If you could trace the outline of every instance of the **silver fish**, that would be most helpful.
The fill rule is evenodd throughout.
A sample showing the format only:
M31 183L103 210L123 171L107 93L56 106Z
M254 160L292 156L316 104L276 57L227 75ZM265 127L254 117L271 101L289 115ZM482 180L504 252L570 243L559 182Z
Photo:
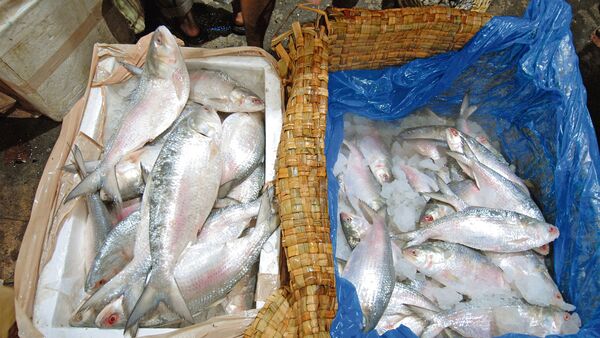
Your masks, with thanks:
M559 229L552 225L521 214L506 210L470 207L462 211L444 217L420 229L396 236L402 240L410 240L408 246L420 244L431 238L464 245L475 249L498 252L517 252L531 249L549 243L559 236Z
M360 241L361 237L365 235L371 226L365 219L357 215L353 214L349 212L342 211L340 214L341 226L345 237L347 241L349 246L353 249L357 246Z
M86 194L86 205L89 216L92 220L94 239L94 253L98 253L103 245L109 232L112 227L112 218L101 199L99 192L94 192ZM77 169L83 181L88 176L82 154L79 148L75 146L73 151L73 155Z
M499 304L469 302L463 306L436 314L429 318L432 323L423 333L420 337L425 338L437 336L443 328L450 327L464 337L492 337L510 333L527 334L544 337L548 335L576 333L580 323L577 317L551 307L542 307L531 305L515 300L507 300Z
M464 148L468 147L478 161L512 182L520 188L529 196L529 192L527 187L523 182L513 171L509 166L508 162L501 156L498 156L483 145L471 137L462 133L456 129L452 128L448 128L446 133L449 146L452 151L464 153Z
M435 280L428 277L424 279L408 279L402 282L431 300L435 300L436 290L439 289L444 288L444 286Z
M254 305L255 292L257 280L258 264L257 264L243 277L242 277L228 294L223 302L223 306L226 313L230 314L241 313L244 311L254 308L253 303Z
M198 236L198 242L207 243L220 243L229 241L238 238L241 233L249 226L253 218L257 216L260 208L261 199L259 198L252 202L235 205L217 210L211 213L204 224Z
M140 211L135 211L122 221L117 224L109 233L103 245L97 254L90 270L87 276L85 287L86 292L94 291L106 283L114 276L126 266L129 261L133 258L133 252L136 230L140 221Z
M218 199L215 204L214 208L221 208L232 205L237 204L250 202L257 199L264 184L265 180L264 178L265 172L264 164L261 164L256 167L252 173L239 184L231 189L225 198Z
M544 219L540 210L530 196L512 182L488 167L477 160L469 149L465 148L465 155L449 152L448 154L456 159L463 165L468 167L478 187L482 192L485 198L478 200L478 205L483 207L496 208L514 211L542 221Z
M124 306L130 309L134 306L140 295L144 286L145 277L150 269L151 264L149 238L148 234L149 230L149 189L151 185L149 182L145 189L140 212L140 220L135 231L135 236L132 260L119 272L105 284L101 287L81 304L69 321L70 326L88 326L93 325L99 313L108 305L121 298ZM137 328L135 326L132 331L135 334ZM148 179L151 181L152 177Z
M410 310L408 306L400 305L403 307L401 311L396 313L388 312L387 308L386 310L375 328L378 334L382 335L386 332L397 328L403 325L409 328L414 334L418 335L424 330L427 325L427 321L417 315Z
M393 180L391 165L391 154L386 144L381 139L376 129L374 128L370 128L370 132L359 138L358 142L358 146L374 176L379 183L389 182Z
M344 143L350 151L348 162L347 175L344 175L343 184L347 192L347 196L353 204L354 210L359 208L353 199L365 202L368 206L377 211L386 203L380 195L381 187L375 179L371 172L365 159L359 149L351 142L344 141Z
M151 173L147 189L149 213L149 226L151 266L143 292L132 311L126 326L126 330L136 325L143 315L154 309L161 301L185 319L191 322L193 319L175 279L173 272L180 254L190 242L195 241L197 233L209 214L216 199L221 175L222 162L219 144L221 129L220 118L214 110L205 109L191 114L179 124L177 128L169 134Z
M371 229L355 248L352 253L344 269L342 276L352 283L356 289L363 316L363 331L367 332L375 328L390 300L394 287L395 275L389 234L386 228L383 217L370 210L364 210L370 219ZM369 209L364 204L360 204L363 209Z
M221 137L221 149L223 161L223 169L221 179L221 187L219 193L219 197L223 197L227 195L232 188L250 175L255 168L259 165L264 158L265 140L265 130L261 115L256 113L236 113L228 116L223 122L223 127Z
M445 131L448 126L438 125L431 126L425 126L410 128L406 129L399 133L399 137L404 140L421 139L428 139L432 140L445 141Z
M103 158L97 169L77 185L67 196L65 202L83 194L96 191L102 188L118 206L122 201L119 191L115 171L115 165L128 153L138 149L159 135L171 125L183 108L188 98L190 89L188 72L178 45L174 37L164 26L160 26L153 34L146 59L146 63L136 93L121 122L119 129L113 136L106 146Z
M388 308L396 312L394 309L403 305L410 305L437 312L441 310L435 303L425 296L405 283L396 282L394 288L390 302L388 304Z
M445 216L455 212L455 209L451 206L445 203L432 199L430 199L425 206L422 212L418 223L418 227L422 227L428 224Z
M530 251L526 251L515 253L499 253L487 252L486 254L491 260L495 264L503 270L508 280L513 283L527 302L534 305L545 306L553 305L566 311L574 311L576 307L565 302L557 286L552 279L544 263L542 258Z
M230 113L258 112L264 110L264 101L254 93L239 84L228 75L220 71L201 69L190 72L191 90L190 95L190 99L201 104L211 107L218 111Z
M207 244L207 248L203 250L184 250L174 271L175 279L191 310L198 309L208 306L226 295L249 271L257 262L263 245L279 224L279 218L272 203L272 194L265 194L261 200L261 206L257 220L257 225L245 236L225 243Z
M147 145L142 148L127 155L117 164L115 168L117 181L122 200L124 201L132 199L141 195L145 186L144 175L146 174L143 170L150 170L154 165L162 147L162 143ZM101 194L104 200L108 200L111 198L105 194Z
M483 207L490 204L488 203L482 202L489 198L485 193L481 191L473 181L469 179L457 182L450 182L448 185L452 192L455 194L469 206L476 206ZM532 249L535 251L543 255L549 254L549 244L544 244L543 246Z
M445 156L448 150L448 146L446 142L432 139L407 139L409 140L404 140L403 144L409 149L425 157L428 157L434 160L438 160Z
M188 247L181 256L174 271L176 281L180 288L188 307L193 315L193 322L199 322L206 319L206 311L210 311L211 305L228 294L247 276L258 260L262 246L277 227L279 219L270 200L273 194L264 194L256 226L247 236L225 243L197 243ZM103 307L95 319L95 323L99 327L107 328L122 327L124 323L123 318L127 316L127 305L115 297ZM180 322L179 317L168 308L160 308L161 303L156 309L142 318L141 326L161 326L169 323ZM229 310L235 310L235 306L229 306ZM251 281L246 281L248 286ZM207 271L213 272L207 275Z
M434 179L423 173L417 169L407 165L401 164L400 163L399 167L404 173L409 184L415 192L433 192L439 189Z
M509 283L504 278L503 272L485 256L474 250L458 244L442 242L427 242L420 245L407 247L403 251L404 257L410 262L416 266L419 271L445 285L463 294L470 296L475 296L499 294L510 294L511 290Z

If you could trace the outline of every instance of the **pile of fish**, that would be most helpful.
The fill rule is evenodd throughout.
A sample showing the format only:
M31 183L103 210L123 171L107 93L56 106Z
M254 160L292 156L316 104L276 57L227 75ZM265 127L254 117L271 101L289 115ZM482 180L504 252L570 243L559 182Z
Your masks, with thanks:
M344 123L344 141L333 170L339 184L338 206L339 214L336 254L340 275L355 286L363 317L362 327L365 332L375 329L380 334L404 324L420 337L452 336L489 337L510 333L541 335L577 333L581 323L573 305L566 303L547 270L543 255L549 254L549 244L559 236L559 228L546 222L540 210L530 195L526 182L515 174L515 170L501 154L479 124L468 119L476 110L465 96L457 118L440 116L428 109L419 110L396 123L380 123L347 114Z
M100 161L84 161L81 151L75 146L73 153L74 164L66 166L66 170L77 170L82 180L66 197L67 202L80 196L86 200L90 222L93 226L94 258L84 286L87 295L70 320L71 326L124 327L129 334L135 335L139 327L178 326L201 321L218 314L236 313L253 308L258 260L263 245L279 224L273 203L273 187L264 188L264 154L265 148L264 101L220 71L200 69L189 73L176 40L166 28L160 26L153 34L143 70L125 64L133 74L135 88L119 110L123 116L116 122L106 124L107 141Z

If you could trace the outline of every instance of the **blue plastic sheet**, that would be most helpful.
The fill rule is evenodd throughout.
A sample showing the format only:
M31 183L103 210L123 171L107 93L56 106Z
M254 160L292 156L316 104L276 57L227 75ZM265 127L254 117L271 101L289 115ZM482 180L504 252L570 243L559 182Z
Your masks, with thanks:
M353 113L376 120L397 120L426 105L441 114L456 114L465 93L470 93L472 103L480 107L473 117L490 135L497 135L505 157L516 166L518 175L536 184L532 194L540 206L547 220L560 228L561 236L554 242L553 259L554 277L567 302L575 305L583 323L579 336L600 337L600 269L600 159L595 133L586 105L586 95L579 71L569 26L572 17L570 8L563 0L532 0L523 18L495 16L462 50L414 61L404 66L377 70L342 71L329 74L329 111L325 138L328 176L329 210L331 217L332 243L336 243L338 185L332 172L343 137L343 118L345 113ZM373 330L367 336L360 331L362 316L354 287L336 271L339 308L331 330L332 337L378 336ZM413 337L412 332L404 327L386 333L384 337Z

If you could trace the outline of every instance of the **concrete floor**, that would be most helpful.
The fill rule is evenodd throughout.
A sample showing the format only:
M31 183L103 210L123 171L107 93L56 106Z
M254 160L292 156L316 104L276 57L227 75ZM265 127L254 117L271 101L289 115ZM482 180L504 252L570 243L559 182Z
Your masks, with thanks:
M51 149L59 134L60 125L43 117L35 119L0 118L0 131L3 136L0 140L0 181L2 185L0 192L0 277L6 284L10 284L14 276L14 266L18 253L19 246L27 224L36 188ZM600 95L600 49L589 43L589 37L593 30L600 25L600 17L597 0L570 0L574 14L572 26L575 44L580 58L580 66L589 94L589 106L593 116L600 115L599 101ZM269 47L271 38L277 31L282 32L288 29L292 21L314 21L314 14L298 11L287 18L297 2L286 0L277 0L265 41L265 47ZM489 12L495 15L522 15L528 0L493 0ZM212 48L243 45L246 41L241 37L231 35L211 42L204 46ZM358 7L376 8L380 2L379 0L360 0ZM327 0L322 3L322 7L329 4L332 0ZM228 8L220 4L221 8ZM213 0L205 0L209 3Z

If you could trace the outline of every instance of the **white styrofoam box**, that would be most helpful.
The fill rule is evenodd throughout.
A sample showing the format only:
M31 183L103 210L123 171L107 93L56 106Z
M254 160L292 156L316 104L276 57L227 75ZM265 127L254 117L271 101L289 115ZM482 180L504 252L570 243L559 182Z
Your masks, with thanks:
M122 337L123 329L107 329L70 327L68 323L69 319L84 297L83 287L90 262L90 243L85 243L86 233L90 228L85 221L86 210L83 202L79 204L64 223L57 238L55 251L50 261L42 270L38 284L33 315L34 324L40 332L49 337ZM275 163L282 123L282 103L280 78L271 64L261 57L247 56L221 56L186 60L189 71L199 68L216 69L224 72L260 96L265 99L265 183L275 180ZM278 286L279 269L278 260L280 252L280 234L278 229L268 240L261 253L258 276L257 294L270 295ZM88 135L97 135L97 130L102 124L100 120L100 107L102 103L101 88L92 88L89 97L81 124L80 131ZM139 336L168 332L175 329L165 329L143 328L138 331ZM262 307L265 299L256 299L257 307Z
M70 108L84 93L86 88L94 44L99 42L108 43L117 43L102 15L102 0L55 0L51 1L37 0L23 0L21 1L0 1L0 34L2 41L0 45L0 81L37 110L55 120L60 121Z

